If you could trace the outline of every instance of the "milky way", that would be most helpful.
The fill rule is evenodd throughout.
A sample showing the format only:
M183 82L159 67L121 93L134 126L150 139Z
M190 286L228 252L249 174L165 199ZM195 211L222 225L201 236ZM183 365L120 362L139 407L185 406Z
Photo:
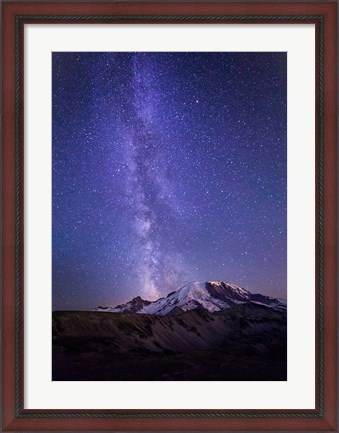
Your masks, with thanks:
M84 309L102 305L115 305L138 295L151 300L163 296L190 281L227 280L252 291L282 297L286 294L286 53L53 53L53 264L53 309Z

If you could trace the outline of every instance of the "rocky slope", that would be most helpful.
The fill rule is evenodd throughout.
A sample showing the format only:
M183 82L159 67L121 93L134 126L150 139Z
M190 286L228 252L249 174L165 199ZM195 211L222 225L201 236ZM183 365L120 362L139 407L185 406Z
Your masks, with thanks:
M171 309L167 315L124 313L113 314L100 312L53 312L53 380L286 380L286 311L253 302L238 304L220 311L211 312L204 308L193 308L183 313L181 307ZM248 296L247 292L239 291L239 297Z

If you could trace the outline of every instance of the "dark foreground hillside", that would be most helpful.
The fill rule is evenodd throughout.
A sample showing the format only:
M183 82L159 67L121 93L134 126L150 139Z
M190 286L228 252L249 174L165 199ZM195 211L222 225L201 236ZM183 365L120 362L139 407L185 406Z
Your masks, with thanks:
M106 313L100 312L58 311L53 313L53 380L195 380L199 381L212 380L287 380L287 345L286 312L255 304L242 304L214 314L200 309L164 316L148 315L128 313Z

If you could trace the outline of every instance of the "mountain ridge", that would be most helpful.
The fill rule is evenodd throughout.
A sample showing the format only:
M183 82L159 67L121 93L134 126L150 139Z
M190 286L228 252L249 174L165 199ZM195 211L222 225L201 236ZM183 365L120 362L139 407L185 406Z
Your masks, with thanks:
M234 284L223 281L212 281L202 282L196 281L184 285L177 290L169 293L166 297L162 297L154 301L143 300L139 295L127 303L118 305L115 307L105 307L99 306L91 311L119 313L128 312L143 314L153 314L161 316L165 316L169 314L179 314L186 311L197 309L202 309L212 313L225 310L240 304L256 304L263 305L270 308L281 310L286 310L286 301L282 299L259 294L254 294L247 290Z

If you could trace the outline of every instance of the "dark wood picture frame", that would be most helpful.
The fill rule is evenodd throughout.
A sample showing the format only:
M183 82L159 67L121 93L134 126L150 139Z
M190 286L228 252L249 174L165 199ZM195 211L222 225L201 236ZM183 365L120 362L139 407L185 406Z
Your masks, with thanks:
M337 112L336 89L337 70L336 55L337 23L337 1L311 2L250 2L184 3L152 2L146 3L82 2L20 2L2 1L3 55L2 101L3 109L3 162L2 171L3 189L2 206L3 222L2 333L2 431L252 431L337 431L336 358L336 196L336 116ZM24 182L23 125L24 121L23 102L23 28L26 23L128 23L287 23L314 23L316 27L316 255L316 410L86 410L24 410L23 368L24 364L23 330L24 318L23 300L24 282L23 255L24 235Z

